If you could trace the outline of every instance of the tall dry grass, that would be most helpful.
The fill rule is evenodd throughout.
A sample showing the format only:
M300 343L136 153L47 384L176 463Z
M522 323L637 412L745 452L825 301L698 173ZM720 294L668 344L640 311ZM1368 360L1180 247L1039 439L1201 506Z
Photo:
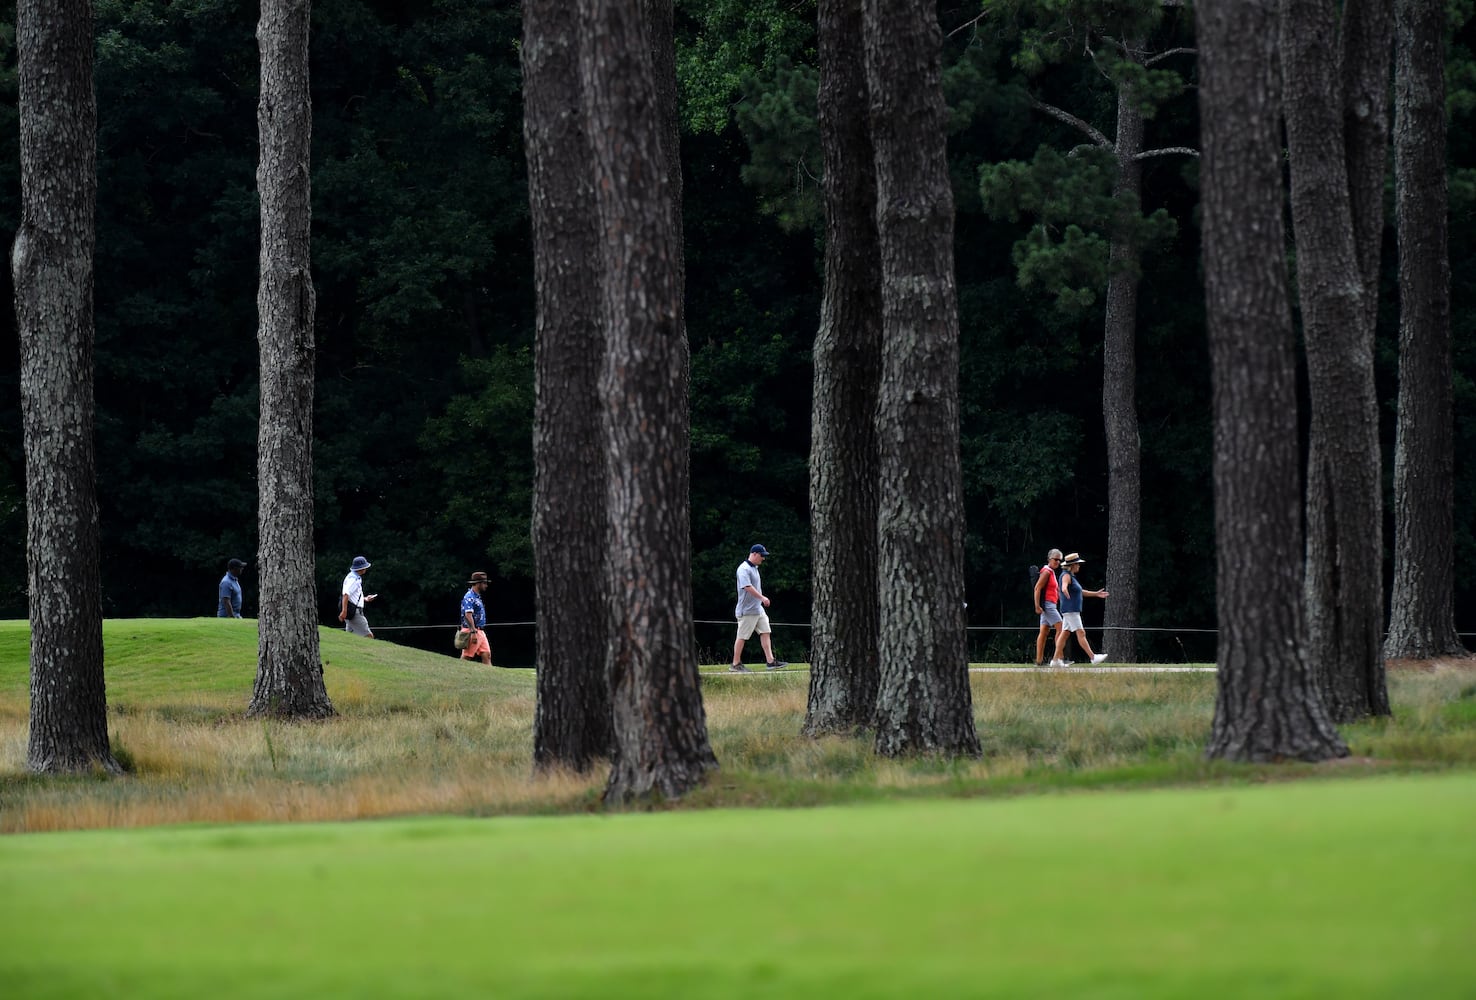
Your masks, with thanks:
M37 777L24 773L27 716L25 703L0 698L0 831L13 832L186 823L304 822L437 813L480 815L572 812L597 808L605 773L531 775L531 735L535 704L531 686L463 697L449 694L416 706L380 699L370 685L352 678L335 689L336 718L312 724L244 719L238 702L204 695L161 706L118 707L109 716L115 750L131 769L128 777ZM798 736L807 703L806 673L746 677L704 676L704 697L710 738L722 767L688 802L689 806L802 805L904 795L976 795L1074 787L1250 779L1261 772L1205 763L1201 753L1213 713L1215 682L1211 674L1098 674L1059 672L972 675L972 695L984 755L967 760L875 758L866 735L812 740ZM1462 667L1390 676L1396 717L1345 729L1354 753L1383 766L1415 767L1476 765L1476 669Z

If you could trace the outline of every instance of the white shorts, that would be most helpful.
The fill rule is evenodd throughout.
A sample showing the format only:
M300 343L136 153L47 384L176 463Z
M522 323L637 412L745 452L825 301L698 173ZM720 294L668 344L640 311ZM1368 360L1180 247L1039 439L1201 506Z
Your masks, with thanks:
M1068 612L1062 614L1062 628L1064 632L1070 633L1084 630L1080 614L1076 612Z
M757 614L743 616L737 619L737 638L745 641L751 637L755 631L761 634L767 634L771 632L770 622L766 613L761 611Z

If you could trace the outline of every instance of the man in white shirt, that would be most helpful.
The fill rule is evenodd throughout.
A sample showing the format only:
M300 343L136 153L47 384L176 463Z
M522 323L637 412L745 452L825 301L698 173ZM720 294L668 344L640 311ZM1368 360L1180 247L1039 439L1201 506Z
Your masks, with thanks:
M758 568L769 553L762 544L754 544L744 562L737 568L737 604L735 610L738 626L730 671L738 673L749 671L742 663L742 651L747 640L757 630L769 670L781 669L789 664L775 659L771 645L771 626L765 610L771 601L763 595Z
M345 622L345 630L357 635L374 638L364 614L364 606L376 598L377 594L364 594L362 577L372 564L363 556L356 556L352 562L351 568L343 582L339 620Z

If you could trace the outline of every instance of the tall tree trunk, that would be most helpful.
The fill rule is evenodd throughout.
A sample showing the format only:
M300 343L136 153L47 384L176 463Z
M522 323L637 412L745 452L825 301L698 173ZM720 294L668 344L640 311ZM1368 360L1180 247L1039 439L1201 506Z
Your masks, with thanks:
M699 686L692 612L689 507L689 424L686 339L681 321L681 242L674 218L671 184L649 34L640 0L580 0L580 69L594 165L593 177L601 236L603 314L607 340L600 382L603 436L609 461L607 504L609 571L608 669L617 750L604 795L608 802L680 796L698 785L717 762L709 744Z
M28 593L30 630L30 709L27 766L35 772L122 771L110 751L107 729L94 436L93 290L96 188L96 101L93 86L92 4L87 0L20 0L16 11L22 202L22 218L12 249L11 264L20 347L20 375L26 484Z
M864 0L864 45L877 178L877 226L881 253L883 347L877 414L879 454L878 592L888 608L889 631L881 648L875 750L886 757L919 752L978 756L980 746L974 723L968 673L963 591L963 519L958 396L959 335L953 253L953 199L946 158L946 110L940 84L941 35L932 4L917 0Z
M1365 318L1371 332L1376 324L1384 218L1384 203L1389 137L1389 101L1392 40L1393 0L1344 0L1339 33L1339 63L1345 152L1354 243L1363 290Z
M1326 712L1304 654L1299 564L1302 546L1297 437L1294 346L1285 268L1278 108L1275 98L1275 0L1224 0L1197 6L1203 165L1204 263L1213 388L1217 611L1220 631L1217 700L1207 756L1234 760L1327 759L1348 753Z
M1400 293L1400 345L1398 415L1394 467L1394 573L1389 630L1383 650L1386 657L1423 659L1468 654L1455 630L1453 600L1453 422L1444 67L1446 4L1443 0L1396 0L1395 161Z
M661 156L666 171L668 199L672 215L672 223L680 246L683 236L683 180L679 136L679 99L675 60L674 9L673 0L643 0L642 6L651 58L656 102L659 113L659 133ZM679 289L684 290L684 253L677 256ZM684 297L678 296L679 315L684 316ZM685 364L682 371L684 382L688 376Z
M1125 226L1119 226L1112 239L1105 311L1103 364L1103 412L1108 465L1108 538L1106 586L1111 596L1105 603L1104 622L1106 647L1115 662L1137 663L1138 592L1141 524L1141 456L1135 385L1136 375L1135 352L1140 265L1138 248L1131 236L1131 223L1138 218L1142 168L1136 157L1143 147L1144 125L1136 91L1125 83L1119 85L1115 150L1118 172L1113 195L1124 205ZM1143 50L1142 39L1128 43L1131 51Z
M258 295L261 396L258 444L260 606L258 667L248 715L319 719L335 714L323 680L318 631L313 534L314 516L312 445L313 431L315 294L310 267L310 177L312 120L309 86L310 0L262 0L257 36L261 55L261 87L258 111L260 154L257 177L261 208L260 270Z
M533 758L535 769L563 767L584 771L613 751L611 708L603 651L606 645L606 471L598 401L600 359L604 350L599 311L598 231L579 74L577 10L563 0L524 0L522 59L525 143L533 235L537 302L536 362L534 540L538 666Z
M853 732L872 724L879 680L880 613L877 578L877 448L875 422L881 351L881 274L876 222L875 164L867 117L868 99L863 57L861 0L820 0L818 12L820 73L819 118L824 156L824 191L826 210L825 288L820 324L813 351L813 390L810 476L812 584L812 639L809 696L803 732L808 735Z
M1298 280L1312 411L1307 480L1306 590L1309 654L1328 709L1335 721L1348 721L1389 712L1382 654L1381 478L1373 362L1373 323L1361 270L1344 133L1342 90L1328 41L1336 24L1331 0L1284 0L1281 18L1283 101L1288 141Z

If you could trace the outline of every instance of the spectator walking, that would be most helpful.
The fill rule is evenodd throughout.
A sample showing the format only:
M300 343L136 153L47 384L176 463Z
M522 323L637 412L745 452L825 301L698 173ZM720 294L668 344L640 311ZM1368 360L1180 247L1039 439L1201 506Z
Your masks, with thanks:
M777 660L772 652L770 622L765 610L770 604L770 599L763 595L758 568L770 552L761 544L755 544L737 570L737 604L735 610L737 621L737 633L730 670L737 673L750 672L742 663L742 652L747 640L757 631L766 661L766 668L770 670L780 669L788 665L786 661Z
M485 572L478 571L471 574L467 585L468 589L461 600L462 629L471 633L466 647L462 653L462 658L470 660L480 658L485 665L491 666L490 645L485 634L486 612L482 596L490 582Z
M1086 591L1075 577L1084 561L1077 552L1064 557L1058 580L1060 592L1059 608L1062 619L1051 667L1065 667L1069 665L1064 657L1068 635L1074 633L1079 644L1092 664L1099 664L1109 658L1107 653L1094 653L1086 637L1080 614L1084 595L1105 599L1110 595L1106 590Z
M1059 591L1057 575L1063 556L1061 550L1052 548L1048 553L1047 564L1039 569L1033 592L1035 610L1040 619L1035 656L1035 666L1040 668L1045 662L1046 639L1049 631L1054 628L1057 633L1057 644L1059 644L1061 617L1058 609Z
M220 581L218 587L218 598L217 617L226 618L241 618L243 593L239 578L242 570L247 566L246 562L236 558L228 560L227 571Z
M339 620L345 622L345 630L354 634L370 638L374 637L364 612L365 605L376 598L378 594L365 594L363 588L363 577L372 565L364 556L355 556L352 562L351 567L342 584L341 603Z

